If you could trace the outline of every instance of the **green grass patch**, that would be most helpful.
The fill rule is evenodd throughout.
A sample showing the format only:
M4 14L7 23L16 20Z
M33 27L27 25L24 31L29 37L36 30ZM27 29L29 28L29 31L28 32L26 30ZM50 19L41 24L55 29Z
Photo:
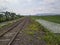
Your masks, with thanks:
M0 28L1 28L11 25L15 22L19 21L19 19L15 19L17 20L8 21L3 25L4 24L0 24Z
M39 28L40 24L36 22L35 21L34 19L31 23L31 25L30 23L26 29L25 33L31 36L34 36L36 32L40 31L40 26Z
M1 26L0 25L0 29L5 27L8 26L12 25L14 23L8 23L8 24Z
M54 34L56 33L51 32L47 29L42 26L41 24L41 27L43 27L43 31L45 32L45 35L42 39L46 41L47 45L60 45L60 34L58 35Z
M34 16L31 18L36 19L42 19L53 22L58 23L60 24L60 16Z

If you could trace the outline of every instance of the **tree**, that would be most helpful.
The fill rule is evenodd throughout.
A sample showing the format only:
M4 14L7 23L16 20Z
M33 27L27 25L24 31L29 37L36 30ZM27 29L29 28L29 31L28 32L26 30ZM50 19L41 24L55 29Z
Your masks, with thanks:
M6 20L8 20L8 12L7 11L5 12Z
M3 14L0 14L0 22L2 22Z
M10 15L12 19L15 19L16 15L15 13L11 13L11 15Z
M11 20L9 19L10 15L10 12L7 11L5 12L6 20Z

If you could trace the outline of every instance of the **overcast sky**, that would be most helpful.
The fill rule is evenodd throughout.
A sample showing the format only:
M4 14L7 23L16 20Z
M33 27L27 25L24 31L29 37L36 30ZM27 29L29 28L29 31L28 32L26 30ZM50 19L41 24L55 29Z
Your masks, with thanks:
M43 13L60 13L60 0L0 0L0 11L6 11L4 10L11 11L22 14L30 14Z

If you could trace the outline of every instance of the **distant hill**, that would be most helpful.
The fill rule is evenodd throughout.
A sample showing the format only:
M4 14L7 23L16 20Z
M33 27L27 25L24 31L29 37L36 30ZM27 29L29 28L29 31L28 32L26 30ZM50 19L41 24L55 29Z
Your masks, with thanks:
M41 14L37 14L34 16L51 16L56 15L60 15L60 14L48 13L45 13Z

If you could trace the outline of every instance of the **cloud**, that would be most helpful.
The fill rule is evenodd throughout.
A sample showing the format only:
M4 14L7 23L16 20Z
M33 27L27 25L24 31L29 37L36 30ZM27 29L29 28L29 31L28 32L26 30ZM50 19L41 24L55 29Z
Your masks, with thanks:
M5 8L3 10L13 11L14 12L22 14L30 14L43 13L60 13L60 0L0 0L0 9Z

